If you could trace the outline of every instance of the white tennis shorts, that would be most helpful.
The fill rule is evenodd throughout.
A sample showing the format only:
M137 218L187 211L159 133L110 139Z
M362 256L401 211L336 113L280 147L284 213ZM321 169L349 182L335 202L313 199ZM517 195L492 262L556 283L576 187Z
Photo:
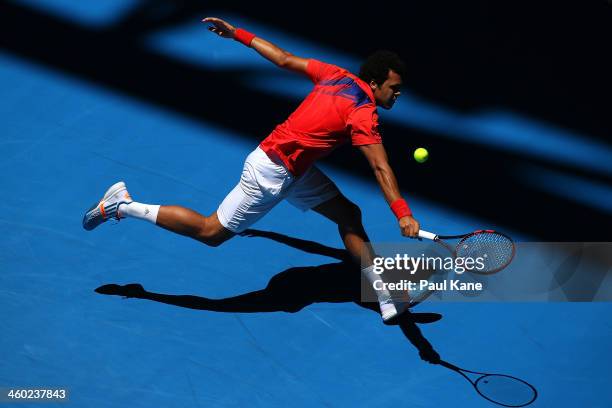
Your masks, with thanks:
M313 165L303 176L296 177L289 172L285 166L273 162L264 151L257 147L246 159L239 183L233 189L225 198L217 210L218 219L225 228L236 233L242 232L268 213L273 207L284 199L302 211L306 211L323 203L340 194L337 186L320 170Z

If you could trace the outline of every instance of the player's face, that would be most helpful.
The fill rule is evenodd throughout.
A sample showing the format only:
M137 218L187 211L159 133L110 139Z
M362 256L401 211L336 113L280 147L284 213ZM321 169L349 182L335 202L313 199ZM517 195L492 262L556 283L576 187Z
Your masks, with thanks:
M396 72L389 70L388 76L383 84L377 84L373 82L371 84L376 102L377 105L382 107L385 109L391 109L397 98L400 94L400 88L402 84L402 79Z

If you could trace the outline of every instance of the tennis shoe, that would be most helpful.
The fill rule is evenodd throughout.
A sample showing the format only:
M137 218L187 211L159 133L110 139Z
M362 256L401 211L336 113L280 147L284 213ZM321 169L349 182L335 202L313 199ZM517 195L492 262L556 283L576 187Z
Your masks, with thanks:
M390 297L389 299L383 300L379 302L380 310L384 325L393 325L397 324L398 317L408 310L410 305L408 302L393 301Z
M386 323L392 319L394 319L397 315L398 314L395 305L391 299L389 299L380 302L380 310L382 318L384 323Z
M128 192L124 182L120 181L111 186L106 192L101 200L88 209L83 218L82 224L84 229L89 231L94 229L99 225L111 219L119 219L118 208L120 204L130 204L133 200Z

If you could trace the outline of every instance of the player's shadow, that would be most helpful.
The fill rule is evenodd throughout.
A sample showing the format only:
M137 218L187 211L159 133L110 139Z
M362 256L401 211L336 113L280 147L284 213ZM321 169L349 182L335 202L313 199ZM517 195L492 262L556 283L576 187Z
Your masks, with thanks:
M186 308L219 312L244 313L281 312L295 313L314 303L336 303L351 302L380 314L378 303L362 301L362 289L359 269L349 258L346 251L276 233L256 230L247 230L243 235L268 238L307 252L337 258L340 262L314 266L290 268L277 274L271 278L267 286L263 289L227 298L215 299L191 295L174 295L149 292L137 283L125 285L107 284L94 289L97 293L150 300ZM437 363L439 356L417 326L416 323L430 323L440 320L442 316L436 313L413 313L409 311L401 315L397 324L405 336L417 349L424 360Z

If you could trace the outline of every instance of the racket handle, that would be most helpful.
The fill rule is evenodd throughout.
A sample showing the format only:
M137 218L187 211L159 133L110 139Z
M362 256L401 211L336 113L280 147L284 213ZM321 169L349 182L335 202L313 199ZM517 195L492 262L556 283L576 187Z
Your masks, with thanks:
M458 372L462 370L462 369L454 365L443 360L439 360L438 364L443 366L452 370L458 371Z
M435 240L437 237L437 235L433 233L423 230L419 230L419 232L418 234L419 238L423 238L431 240Z

